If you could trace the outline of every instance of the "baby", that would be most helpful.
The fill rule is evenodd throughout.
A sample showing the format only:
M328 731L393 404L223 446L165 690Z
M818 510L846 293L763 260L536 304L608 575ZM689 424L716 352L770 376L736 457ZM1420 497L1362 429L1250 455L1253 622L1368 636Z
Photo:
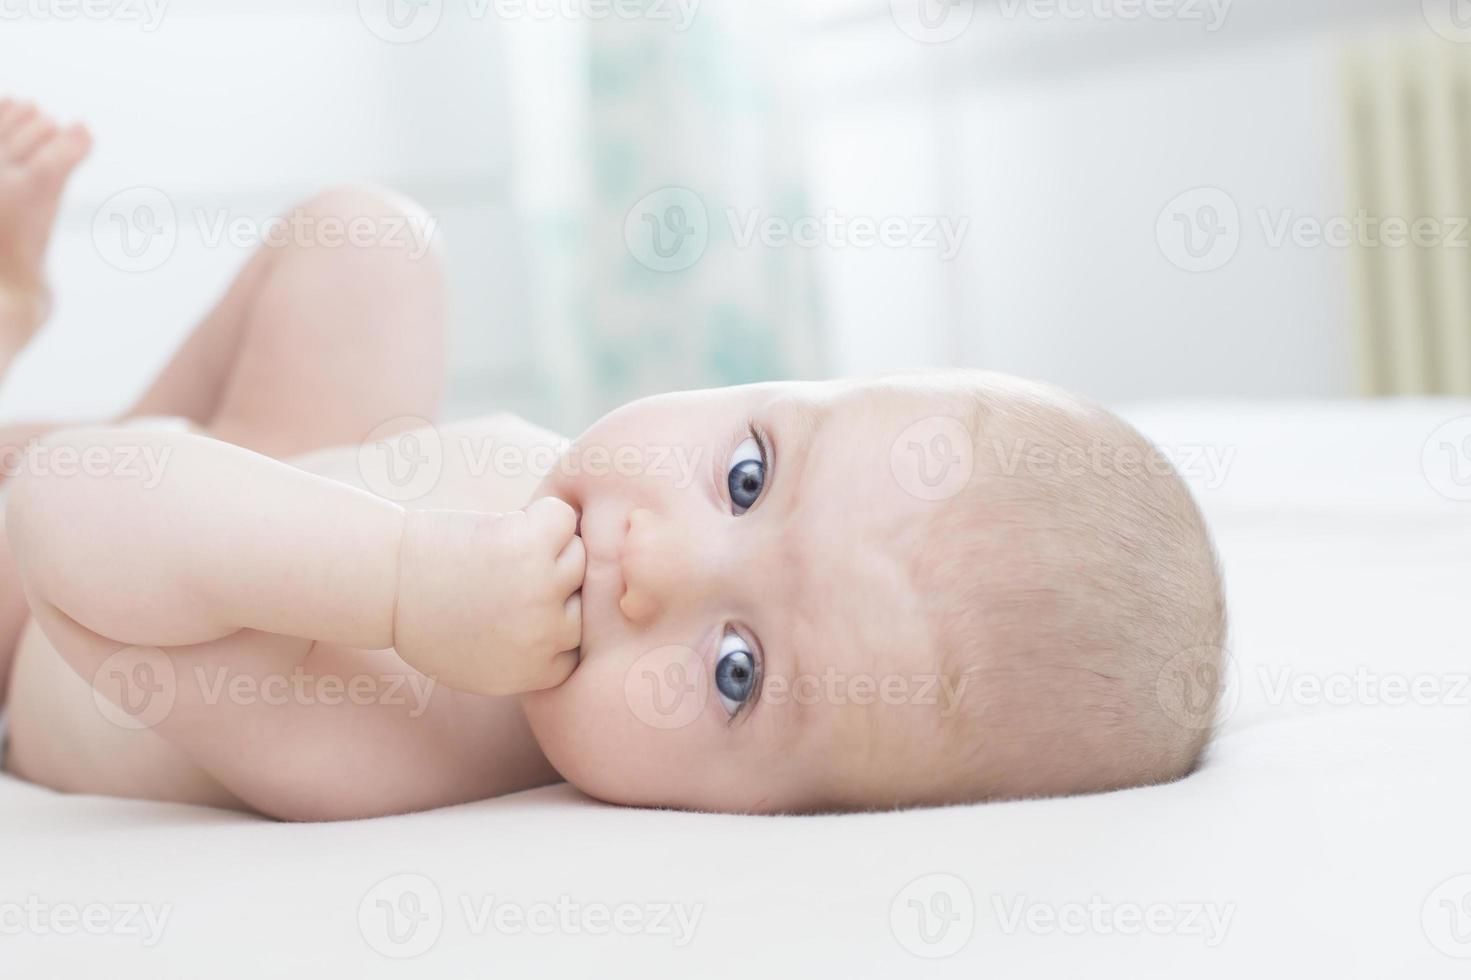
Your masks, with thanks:
M773 383L651 397L617 409L571 442L508 415L429 427L441 392L444 308L439 260L388 246L264 246L131 412L114 426L0 429L9 493L0 551L0 684L8 677L7 771L54 789L231 807L291 820L347 819L419 810L507 794L563 779L609 803L755 813L848 810L1092 792L1171 781L1191 772L1207 741L1214 693L1191 681L1218 668L1225 626L1220 582L1208 535L1187 489L1144 439L1106 411L1039 384L961 371L857 382ZM0 101L0 370L45 319L42 258L64 181L89 150L86 131L56 126L30 106ZM406 201L352 187L320 195L297 209L317 222L422 218Z

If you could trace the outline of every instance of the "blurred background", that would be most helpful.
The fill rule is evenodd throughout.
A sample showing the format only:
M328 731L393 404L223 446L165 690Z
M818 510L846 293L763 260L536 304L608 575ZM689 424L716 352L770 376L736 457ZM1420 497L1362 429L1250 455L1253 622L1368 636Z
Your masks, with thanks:
M769 379L862 374L935 363L980 366L1047 379L1114 404L1164 399L1310 399L1471 391L1471 0L156 0L0 0L0 89L92 124L98 147L68 196L52 260L59 315L0 388L0 415L99 417L124 408L242 265L268 219L325 184L368 179L416 197L448 250L455 306L448 417L508 408L570 433L619 402L650 392Z

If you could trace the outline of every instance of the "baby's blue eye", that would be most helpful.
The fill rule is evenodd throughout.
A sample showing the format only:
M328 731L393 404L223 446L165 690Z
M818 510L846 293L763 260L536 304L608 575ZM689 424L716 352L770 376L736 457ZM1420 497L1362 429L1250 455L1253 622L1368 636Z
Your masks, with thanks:
M729 715L735 715L753 695L757 675L755 661L743 638L736 633L727 633L722 640L718 659L715 670L715 683L717 695Z
M737 447L730 460L727 481L734 513L738 516L744 513L757 502L764 487L766 466L760 444L753 438L748 438Z

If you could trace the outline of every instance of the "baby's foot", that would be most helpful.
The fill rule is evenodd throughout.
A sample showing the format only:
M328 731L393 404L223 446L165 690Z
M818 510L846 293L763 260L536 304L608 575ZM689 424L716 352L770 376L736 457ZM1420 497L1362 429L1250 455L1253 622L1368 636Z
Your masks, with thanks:
M47 316L50 299L44 276L45 253L55 220L61 194L71 173L91 149L90 134L79 124L62 128L31 104L0 98L0 370L22 349Z

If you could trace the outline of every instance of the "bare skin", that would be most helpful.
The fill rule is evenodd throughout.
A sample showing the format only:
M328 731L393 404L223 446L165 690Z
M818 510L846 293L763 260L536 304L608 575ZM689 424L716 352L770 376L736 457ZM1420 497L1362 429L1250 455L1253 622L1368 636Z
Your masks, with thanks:
M68 177L90 150L90 134L79 124L63 127L29 104L0 98L0 374L26 344L49 312L50 296L44 278L44 259L62 190Z
M0 444L40 451L144 452L168 461L163 481L146 486L120 470L66 477L30 464L8 483L7 538L0 539L0 683L9 680L7 770L57 790L231 806L286 819L336 819L411 811L494 796L557 781L537 746L514 694L558 684L576 663L582 555L571 508L554 500L528 509L537 481L474 473L453 453L433 491L405 505L373 495L373 465L390 465L392 452L360 454L362 439L395 418L433 419L442 392L444 304L437 254L415 260L395 248L287 248L262 248L140 401L114 425L59 430L42 423L0 429ZM30 107L6 102L0 122L0 332L10 360L42 324L47 305L43 259L61 190L90 143L83 129L58 127ZM174 696L165 717L130 719L100 707L131 708L113 656L137 649L168 657ZM440 429L443 437L524 446L556 446L558 437L507 415ZM375 190L329 191L302 206L318 215L400 217L413 206ZM506 660L451 656L491 633ZM475 610L476 621L446 621L444 604ZM162 416L183 420L190 432L136 422ZM488 604L499 558L505 601ZM450 548L468 529L479 535L480 549Z
M436 412L443 369L443 298L437 259L387 246L263 248L134 409L117 424L49 433L10 484L0 562L0 677L10 675L8 769L57 790L212 804L300 820L363 818L492 797L563 778L609 802L733 812L857 809L1124 788L1186 772L1152 761L1200 746L1199 730L1174 724L1134 638L1158 652L1220 650L1221 606L1209 541L1183 485L1158 473L1091 474L1081 489L1004 463L997 446L1029 446L1056 460L1105 443L1144 459L1149 445L1102 410L1049 388L987 374L764 384L654 396L617 408L571 443L510 416L417 431ZM13 138L0 153L0 216L4 334L20 345L38 326L45 241L71 156L45 143L22 160ZM1192 574L1190 593L1120 608L1114 571L1157 551ZM313 219L405 218L413 207L381 192L347 188L304 204ZM422 464L437 437L443 471L404 501L397 463ZM1099 537L1095 514L1118 552L1094 551L1090 575L1063 576ZM1099 649L1099 636L1124 656L1081 669L1068 658ZM1038 653L1033 618L1062 622L1063 636ZM29 445L45 425L0 430L0 448ZM959 643L940 639L955 613L979 609ZM931 464L960 481L936 497ZM184 420L186 432L142 420L160 415ZM141 455L159 463L156 479L133 466ZM1109 682L1104 693L1075 680L1081 675Z

